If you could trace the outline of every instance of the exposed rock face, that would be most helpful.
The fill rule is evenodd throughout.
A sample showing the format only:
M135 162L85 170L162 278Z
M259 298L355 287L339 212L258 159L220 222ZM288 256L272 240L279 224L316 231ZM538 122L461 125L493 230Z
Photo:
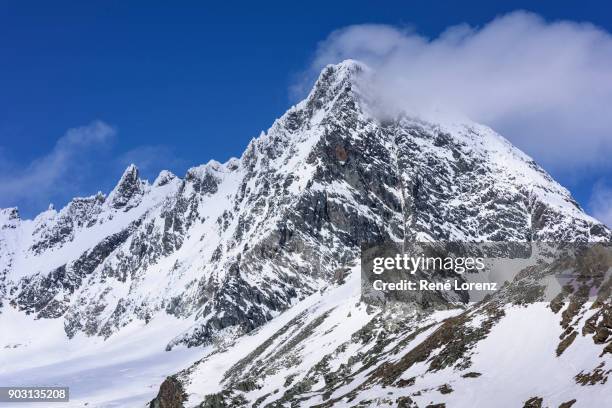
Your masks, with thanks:
M524 405L523 404L523 408L542 408L542 404L543 398L539 397L533 397L526 401Z
M143 183L139 178L139 173L137 167L132 163L124 172L119 182L115 188L110 194L108 198L109 204L112 208L128 210L134 206L138 205L138 203L143 193Z
M183 402L187 399L183 389L182 384L173 377L169 377L161 384L159 392L155 399L149 403L149 408L183 408Z
M83 334L109 338L134 321L148 322L161 314L194 321L192 328L177 335L166 347L211 345L222 337L225 343L260 328L306 297L350 280L349 270L358 256L361 243L416 241L609 241L612 235L606 227L583 212L570 194L530 159L489 128L473 123L434 123L407 116L381 121L371 115L361 79L369 70L357 62L349 61L324 69L309 96L276 121L268 131L252 141L241 157L223 164L213 161L189 170L183 179L164 170L152 184L140 179L137 167L129 165L111 194L75 199L59 212L51 209L32 220L20 220L16 209L0 210L0 314L7 305L42 319L63 319L67 337ZM371 304L361 327L351 327L353 334L303 372L286 374L282 393L257 394L267 376L285 371L291 359L306 360L299 352L322 327L335 334L331 310L323 310L311 319L303 314L281 329L276 339L285 347L265 356L251 356L262 364L256 370L245 360L228 371L221 390L195 403L218 404L296 403L316 394L319 403L328 405L346 398L356 399L363 388L351 385L347 395L333 395L368 369L380 375L370 375L367 384L416 388L402 373L425 363L431 372L470 367L469 354L505 316L504 301L493 299L473 310L460 312L443 323L430 319L419 309L414 320L388 324ZM198 364L189 372L166 380L152 406L181 406L184 384L192 383ZM601 300L598 318L590 317L584 331L605 350L610 349L607 298ZM459 394L456 384L441 382L432 389L445 398ZM428 338L395 361L384 361L397 353L425 332ZM389 397L392 405L416 406L419 395ZM560 343L558 355L565 356L579 332L578 327ZM359 353L333 368L328 363L352 348L360 348ZM575 311L563 309L561 314L584 317L585 303L575 300ZM464 381L481 381L479 370L462 372ZM508 290L506 296L523 296L520 290ZM558 312L567 299L558 299ZM272 344L262 343L262 352Z

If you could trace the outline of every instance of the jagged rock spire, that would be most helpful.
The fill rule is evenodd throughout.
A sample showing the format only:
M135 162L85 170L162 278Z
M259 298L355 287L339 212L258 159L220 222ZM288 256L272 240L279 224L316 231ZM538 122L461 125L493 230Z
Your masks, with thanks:
M109 206L117 209L126 207L133 200L143 193L143 183L139 176L139 170L134 164L130 164L126 169L120 179L117 185L109 195L108 200Z

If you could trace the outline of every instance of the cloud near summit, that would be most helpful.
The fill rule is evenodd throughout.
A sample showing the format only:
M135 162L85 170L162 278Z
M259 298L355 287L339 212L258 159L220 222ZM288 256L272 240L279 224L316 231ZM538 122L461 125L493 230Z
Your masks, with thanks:
M482 27L472 27L466 24L449 27L436 38L426 38L412 31L385 25L354 25L335 31L319 45L312 66L313 71L348 58L360 60L373 68L371 88L375 98L388 109L400 109L415 113L438 111L463 115L492 127L553 171L572 171L608 167L612 148L612 35L592 24L564 21L548 22L534 14L520 11L498 17Z

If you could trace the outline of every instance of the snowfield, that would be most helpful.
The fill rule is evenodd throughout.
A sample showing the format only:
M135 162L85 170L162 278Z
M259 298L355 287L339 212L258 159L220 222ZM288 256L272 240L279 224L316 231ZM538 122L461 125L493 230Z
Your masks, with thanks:
M107 340L99 337L88 337L81 335L69 340L65 335L62 322L58 320L35 320L7 307L0 317L0 327L19 327L18 331L4 330L0 332L0 384L7 386L39 385L44 386L70 386L70 402L61 405L68 407L122 407L142 406L154 397L160 384L165 377L181 369L201 355L202 349L177 348L167 353L164 348L176 333L187 328L190 322L161 316L146 325L136 322L127 327L119 334ZM18 403L22 406L40 407L40 403Z

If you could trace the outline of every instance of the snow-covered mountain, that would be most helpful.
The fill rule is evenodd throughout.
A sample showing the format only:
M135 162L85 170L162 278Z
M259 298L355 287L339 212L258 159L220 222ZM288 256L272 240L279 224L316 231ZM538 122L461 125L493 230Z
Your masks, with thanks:
M37 381L73 384L73 406L144 406L150 399L153 407L298 406L476 406L555 406L576 399L575 406L604 406L612 387L605 381L612 367L612 309L609 290L591 303L570 292L550 305L528 291L517 290L521 276L494 296L477 304L450 304L438 311L419 305L400 311L366 303L360 296L358 264L361 244L393 241L534 242L611 242L612 234L603 224L585 214L570 194L527 156L489 128L469 121L427 120L404 114L392 119L377 119L366 86L369 69L356 61L347 61L325 68L307 98L278 118L267 132L252 140L242 156L222 164L215 161L190 169L182 179L164 170L152 184L140 179L136 166L128 167L111 194L74 199L59 212L51 208L31 220L21 220L17 208L0 210L0 341L0 383L22 384ZM93 375L97 388L82 379Z

